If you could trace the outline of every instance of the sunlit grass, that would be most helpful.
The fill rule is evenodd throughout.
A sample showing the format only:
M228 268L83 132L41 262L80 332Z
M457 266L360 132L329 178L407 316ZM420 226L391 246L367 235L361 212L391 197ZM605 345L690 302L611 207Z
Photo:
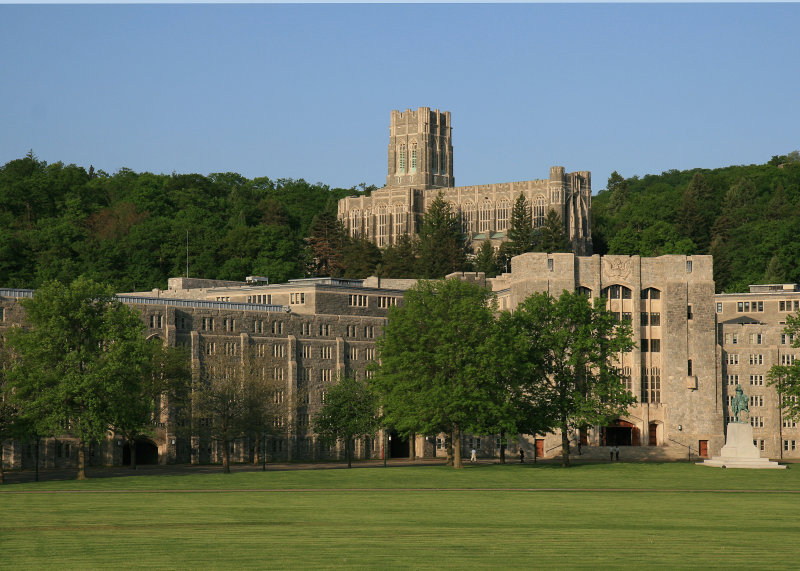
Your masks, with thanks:
M576 466L567 470L552 466L470 466L458 472L441 466L252 472L225 475L151 476L9 485L0 489L0 567L33 569L60 568L237 568L366 567L370 568L645 567L723 567L796 568L800 527L800 470L723 470L684 464L617 464ZM57 493L62 490L81 490L85 493ZM56 493L18 493L33 490Z

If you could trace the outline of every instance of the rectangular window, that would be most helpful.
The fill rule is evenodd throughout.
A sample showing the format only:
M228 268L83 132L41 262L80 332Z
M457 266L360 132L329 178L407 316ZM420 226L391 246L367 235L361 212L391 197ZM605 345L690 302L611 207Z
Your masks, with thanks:
M660 339L651 339L650 342L650 352L651 352L655 353L660 352Z
M301 335L306 336L312 335L311 334L311 328L309 323L302 323L301 328Z
M660 313L658 312L652 312L651 311L649 321L650 319L650 325L653 326L659 326L661 325L660 320Z
M762 407L763 405L763 396L761 395L751 395L750 398L750 406L753 407Z
M275 334L282 334L283 332L283 324L282 322L274 321L276 322L272 322L272 333Z
M691 359L690 358L687 362L687 374L688 376L692 376L693 374L693 364Z
M753 386L763 386L764 382L763 379L763 375L750 375L750 385Z
M796 421L791 419L785 418L784 418L782 423L784 428L796 428Z
M302 357L305 358L311 358L311 346L309 345L305 345L303 346L302 347Z
M760 333L753 333L749 334L749 341L751 345L759 345L763 343L763 335Z
M364 337L367 338L374 338L374 326L365 326L364 329Z
M719 313L723 313L723 306L722 302L717 302L716 305L716 312Z
M726 377L728 377L728 385L734 385L738 384L739 381L738 374L730 374Z
M796 449L796 441L794 440L784 440L784 451L795 451Z
M290 296L290 304L304 304L305 302L305 294L303 293L291 293Z
M360 295L352 294L348 296L348 301L350 306L364 307L368 307L368 297L365 295Z
M641 350L643 353L649 351L649 341L650 340L642 338L644 339L641 339Z
M750 419L750 423L752 427L757 428L763 428L764 424L764 420L763 417L757 416L751 416Z
M321 358L324 359L331 359L332 357L332 346L324 346L322 347L321 348Z
M759 365L763 364L763 355L761 354L750 354L750 358L749 361L750 365Z
M364 349L364 356L365 360L374 360L375 358L375 349L373 348L368 348Z
M332 379L332 370L330 369L321 369L321 380L324 382L330 382Z
M330 325L328 324L320 324L319 329L319 335L322 336L329 336L330 334Z
M284 380L284 370L280 367L275 367L273 371L273 379L277 381L281 381Z
M692 307L693 306L689 305L687 307L687 320L692 320L693 318L693 314Z
M281 344L275 344L277 345L273 345L273 357L280 358L284 357L285 355L285 346Z
M686 271L687 273L691 273L693 268L692 269L692 265L693 265L691 260L687 260L686 263Z

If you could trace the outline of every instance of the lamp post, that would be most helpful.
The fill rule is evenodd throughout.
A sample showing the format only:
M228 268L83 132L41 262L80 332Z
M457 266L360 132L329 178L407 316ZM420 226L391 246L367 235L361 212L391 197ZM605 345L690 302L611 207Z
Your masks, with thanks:
M263 433L262 440L262 471L266 471L266 452L267 448L266 443L266 438L267 434L265 429Z

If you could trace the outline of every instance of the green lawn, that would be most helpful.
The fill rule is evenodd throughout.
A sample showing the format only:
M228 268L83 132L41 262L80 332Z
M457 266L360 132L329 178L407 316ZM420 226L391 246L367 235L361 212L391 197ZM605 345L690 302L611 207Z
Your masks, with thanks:
M468 568L568 567L573 568L660 567L797 568L800 564L800 466L787 470L723 470L684 464L619 464L580 465L566 470L553 466L479 465L456 471L441 466L253 472L224 475L155 476L7 485L0 488L0 569L154 568ZM17 493L34 489L53 493Z

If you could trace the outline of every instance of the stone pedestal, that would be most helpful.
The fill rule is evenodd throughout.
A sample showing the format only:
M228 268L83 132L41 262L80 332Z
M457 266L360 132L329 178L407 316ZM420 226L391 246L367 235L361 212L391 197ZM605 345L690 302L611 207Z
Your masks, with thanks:
M729 468L770 469L785 469L785 466L761 457L757 448L753 443L753 432L749 423L733 422L727 424L726 445L721 449L721 454L698 464L707 466Z

